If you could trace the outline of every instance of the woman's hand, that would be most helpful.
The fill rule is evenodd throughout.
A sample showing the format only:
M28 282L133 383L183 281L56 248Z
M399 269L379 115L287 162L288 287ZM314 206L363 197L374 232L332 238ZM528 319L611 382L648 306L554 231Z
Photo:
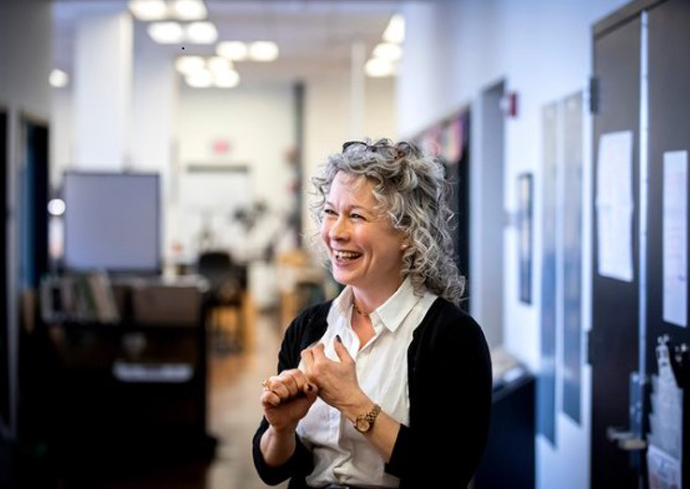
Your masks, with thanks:
M318 386L319 394L323 401L342 412L353 405L362 403L367 397L361 389L358 382L355 361L337 336L334 346L335 351L341 362L331 360L326 357L324 344L320 343L311 348L305 349L301 355L304 362L306 376Z
M294 432L298 423L307 413L318 396L318 388L307 380L306 376L299 369L290 369L283 372L266 380L265 389L261 397L261 401L265 417L273 429L278 432Z

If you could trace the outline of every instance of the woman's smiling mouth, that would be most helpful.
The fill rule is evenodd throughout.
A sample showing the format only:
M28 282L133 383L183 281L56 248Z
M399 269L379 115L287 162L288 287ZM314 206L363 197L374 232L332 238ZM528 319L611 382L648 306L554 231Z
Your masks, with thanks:
M348 263L353 261L361 257L362 253L355 252L351 251L339 250L332 250L334 258L337 263Z

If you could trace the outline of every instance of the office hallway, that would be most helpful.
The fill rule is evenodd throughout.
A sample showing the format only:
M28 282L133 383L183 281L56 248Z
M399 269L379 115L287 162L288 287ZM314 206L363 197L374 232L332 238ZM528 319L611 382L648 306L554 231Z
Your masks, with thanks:
M246 348L240 353L225 355L214 353L213 345L209 344L209 373L208 432L218 439L215 458L210 463L196 462L177 466L154 469L149 473L133 477L119 478L100 487L111 489L256 489L267 487L260 480L254 471L251 453L251 440L261 415L258 399L261 391L261 381L275 371L278 351L281 337L277 314L259 314L253 319L249 318Z

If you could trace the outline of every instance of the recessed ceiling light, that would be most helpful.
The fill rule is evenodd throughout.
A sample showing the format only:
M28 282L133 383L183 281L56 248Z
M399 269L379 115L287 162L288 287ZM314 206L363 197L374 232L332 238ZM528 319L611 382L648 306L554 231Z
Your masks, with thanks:
M145 21L161 20L167 17L167 6L164 0L131 0L128 5L131 12L138 20Z
M176 0L172 5L172 11L176 18L180 20L200 20L206 18L207 14L207 10L205 4L200 0Z
M405 22L404 17L400 14L394 14L391 18L387 27L384 32L383 37L384 41L388 42L397 43L399 44L403 42L405 37Z
M183 30L180 24L176 22L156 22L158 23L153 23L148 26L148 32L151 38L155 41L162 44L169 44L180 43L183 39Z
M235 87L239 84L240 80L240 76L236 71L232 70L226 70L228 71L216 72L213 75L214 81L214 85L221 88L231 88Z
M229 59L219 56L209 58L207 63L208 69L214 73L219 72L226 72L232 70L232 63Z
M373 58L366 62L365 71L368 76L373 77L383 77L390 76L394 74L394 69L393 64L389 61L382 58Z
M206 88L212 86L213 82L213 76L209 70L202 69L190 74L185 76L185 80L188 85L195 88Z
M391 61L395 61L401 58L402 53L402 49L399 44L391 43L379 43L374 49L373 53L374 57L381 58Z
M249 49L249 56L252 60L266 62L275 60L279 54L279 50L276 43L269 41L257 41L250 44Z
M215 42L218 36L217 30L214 24L210 22L193 22L186 27L186 36L189 42L199 44L211 44Z
M181 73L186 75L205 68L205 61L203 57L199 56L182 56L177 58L175 65L177 70Z
M65 201L61 199L56 198L48 201L48 211L50 215L55 216L60 216L65 213L66 207Z
M246 59L248 55L248 49L247 45L243 42L239 41L226 41L219 43L216 49L217 54L233 61L242 61Z
M53 69L49 76L49 81L50 85L56 88L61 88L67 86L69 82L69 76L64 71L57 69Z

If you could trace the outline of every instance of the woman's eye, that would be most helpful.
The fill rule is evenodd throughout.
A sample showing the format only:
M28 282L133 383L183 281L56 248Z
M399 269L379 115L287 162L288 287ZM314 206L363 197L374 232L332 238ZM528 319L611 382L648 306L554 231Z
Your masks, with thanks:
M356 219L363 219L365 218L361 215L354 213L350 215L351 218Z
M336 212L334 210L330 209L324 209L324 211L323 211L325 215L334 216L336 215Z

